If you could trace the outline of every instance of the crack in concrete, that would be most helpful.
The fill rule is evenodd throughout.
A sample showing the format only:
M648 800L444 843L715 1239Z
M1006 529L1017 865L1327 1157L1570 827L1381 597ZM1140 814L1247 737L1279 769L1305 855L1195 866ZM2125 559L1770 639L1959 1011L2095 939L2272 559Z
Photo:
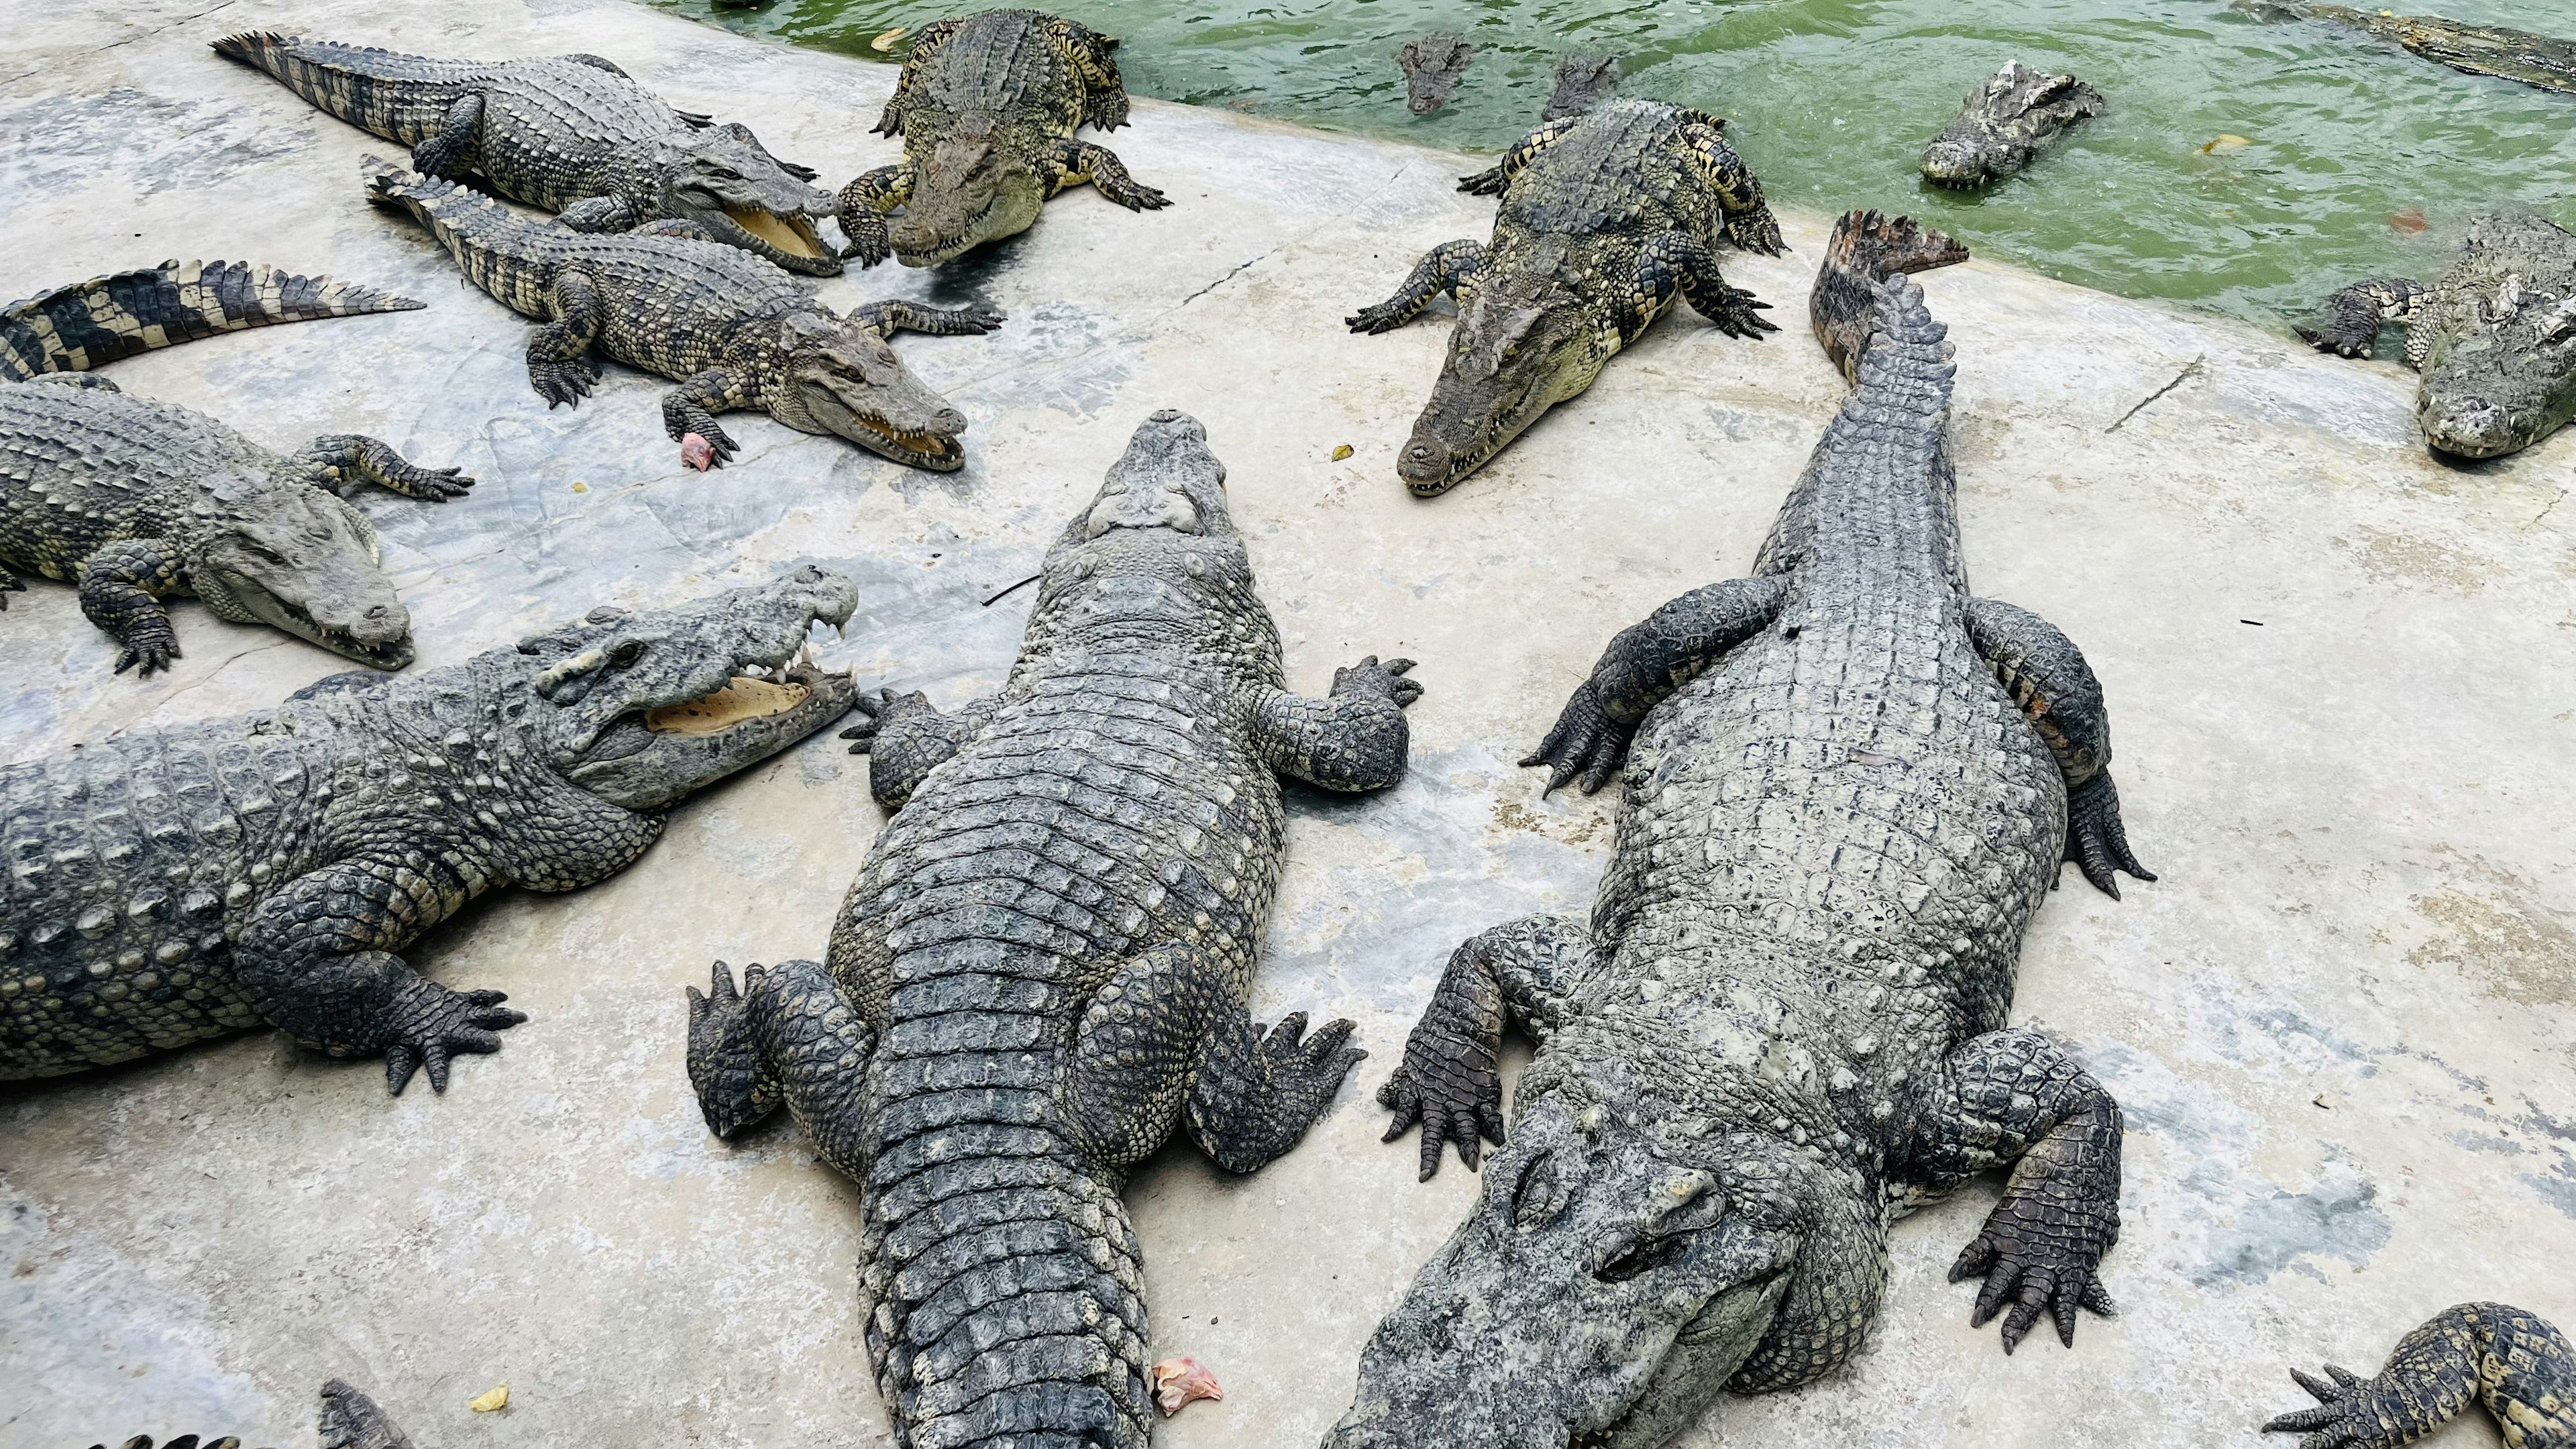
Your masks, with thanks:
M2544 521L2560 502L2565 499L2569 490L2563 486L2546 506L2525 527L2536 527Z
M223 0L221 3L195 13L175 19L149 30L141 31L86 51L77 52L78 57L94 55L157 35L230 7L239 0ZM59 62L43 66L0 81L0 86L7 86L60 68Z
M1223 276L1183 298L1175 307L1185 307L1191 302L1221 287L1249 268L1275 254L1275 247L1258 256L1237 265Z
M2169 381L2137 404L2105 430L2106 434L2119 431L2128 421L2191 378L2202 373L2206 353L2195 356Z

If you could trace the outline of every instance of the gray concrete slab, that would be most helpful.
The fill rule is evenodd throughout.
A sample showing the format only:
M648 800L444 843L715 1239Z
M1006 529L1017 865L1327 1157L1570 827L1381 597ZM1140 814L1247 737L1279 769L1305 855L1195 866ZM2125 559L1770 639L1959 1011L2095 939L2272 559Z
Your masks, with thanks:
M1337 325L1436 241L1484 232L1491 208L1450 190L1463 158L1148 102L1116 149L1179 204L1139 218L1080 193L992 259L934 277L883 270L827 284L829 298L982 296L1014 317L994 338L904 341L906 356L975 418L969 469L932 478L746 417L742 461L710 477L681 470L654 414L660 382L618 369L579 411L545 410L523 383L524 324L468 290L417 231L359 203L356 158L383 147L203 49L220 32L265 25L443 55L605 52L679 103L743 120L835 180L893 154L866 130L891 68L757 45L641 9L587 0L76 2L0 9L0 295L167 257L247 257L411 291L428 311L232 336L116 365L124 388L209 409L272 444L361 429L483 480L446 508L369 498L432 666L607 600L642 604L818 559L859 578L866 600L841 661L950 703L1000 678L1028 598L978 603L1025 572L1146 411L1179 405L1206 420L1301 684L1366 651L1422 659L1413 778L1373 801L1299 801L1260 1010L1351 1014L1377 1054L1304 1148L1247 1181L1169 1152L1132 1185L1159 1347L1206 1361L1228 1390L1164 1428L1168 1446L1312 1445L1348 1399L1357 1347L1478 1186L1454 1169L1424 1188L1369 1100L1454 941L1508 915L1587 901L1608 843L1603 803L1539 795L1514 766L1609 634L1669 595L1742 570L1842 389L1799 329L1752 346L1676 316L1475 480L1432 503L1405 496L1391 465L1445 339L1436 321L1370 340ZM1993 1197L1989 1185L1899 1227L1884 1320L1848 1371L1805 1392L1724 1404L1684 1443L2249 1445L2299 1362L2373 1362L2406 1326L2456 1299L2502 1296L2576 1325L2576 749L2576 434L2495 466L2441 468L2412 441L2405 373L2311 357L2288 341L1978 263L1926 279L1960 349L1960 507L1979 588L2043 611L2083 643L2110 690L2132 833L2163 879L2115 904L2076 884L2051 899L2030 934L2018 1016L2068 1035L2129 1108L2126 1236L2107 1268L2126 1315L2006 1359L1941 1272ZM708 963L811 954L878 821L857 763L821 740L678 809L665 841L621 878L569 897L494 899L431 937L413 960L452 984L505 988L534 1018L437 1098L255 1035L126 1070L0 1094L0 1444L50 1446L191 1430L303 1445L317 1382L344 1374L441 1446L885 1443L853 1310L855 1199L788 1130L731 1149L705 1136L681 1072L682 990ZM67 589L38 585L0 614L0 759L259 704L342 666L313 648L179 608L186 658L168 679L120 679ZM1821 226L1790 217L1791 258L1729 260L1730 274L1799 319ZM466 1400L506 1380L510 1408L475 1416Z

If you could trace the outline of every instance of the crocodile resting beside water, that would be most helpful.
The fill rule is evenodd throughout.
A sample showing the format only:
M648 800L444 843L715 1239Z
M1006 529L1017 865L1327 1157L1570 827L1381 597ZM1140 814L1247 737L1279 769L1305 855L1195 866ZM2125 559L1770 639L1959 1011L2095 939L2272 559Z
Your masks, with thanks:
M1409 322L1445 291L1458 303L1456 331L1433 392L1398 460L1398 475L1419 496L1443 493L1490 459L1550 408L1589 389L1610 357L1635 339L1679 297L1729 335L1752 339L1777 328L1756 314L1768 305L1725 283L1714 250L1722 237L1745 249L1777 256L1782 240L1758 181L1726 142L1719 117L1657 101L1615 98L1534 129L1487 171L1462 179L1461 191L1502 196L1491 239L1444 242L1418 262L1394 296L1345 319L1355 333L1384 333Z
M83 614L119 641L117 671L149 676L182 654L162 598L194 594L217 616L238 623L260 622L378 669L400 669L414 658L409 616L382 570L375 528L341 493L369 482L409 497L441 502L472 484L455 469L416 468L379 439L353 434L324 434L295 456L276 454L203 413L130 395L87 370L136 353L248 327L419 308L418 302L369 288L242 263L170 263L101 277L0 308L0 462L0 609L26 573L77 584Z
M1143 1449L1153 1414L1139 1248L1118 1194L1128 1172L1181 1129L1228 1172L1252 1172L1295 1146L1359 1057L1341 1020L1306 1035L1301 1012L1264 1034L1246 1013L1285 840L1280 776L1343 793L1392 787L1407 765L1408 662L1362 660L1318 700L1285 688L1281 644L1226 506L1223 470L1194 419L1169 411L1153 415L1048 552L1020 658L1001 693L942 716L917 695L865 703L872 793L897 813L878 836L834 923L828 959L752 969L740 996L720 963L711 997L692 994L688 1068L710 1129L730 1139L786 1104L825 1159L860 1185L866 1345L901 1446L1036 1445Z
M832 214L833 198L812 185L813 171L775 159L747 128L676 110L599 56L573 55L490 63L433 59L367 47L260 32L230 35L213 43L216 53L270 74L323 112L411 148L413 169L452 181L479 174L506 197L559 214L560 223L582 232L619 232L662 218L695 222L713 238L805 275L836 275L842 266L811 220Z
M787 747L847 711L857 691L849 678L792 665L815 622L844 623L858 602L848 579L809 566L773 582L640 614L603 606L581 621L449 667L409 676L340 674L307 687L276 708L149 733L124 733L0 772L0 1082L81 1071L271 1024L331 1056L384 1056L395 1093L422 1067L443 1091L452 1053L496 1051L496 1031L524 1019L493 990L455 991L413 973L397 952L494 887L570 891L623 870L658 837L664 805Z
M2527 1311L2500 1303L2474 1301L2449 1308L2405 1335L2378 1374L2366 1379L2328 1363L2322 1380L2293 1369L2293 1378L2320 1401L2316 1406L2280 1415L2264 1425L2265 1431L2302 1433L2298 1449L2400 1449L2448 1424L2475 1399L2493 1416L2509 1449L2576 1449L2576 1347L2552 1324Z
M1941 186L1964 189L1983 186L2025 170L2043 148L2076 122L2103 114L2108 105L2098 91L2070 75L2052 75L2026 69L2015 58L1968 95L1961 111L1926 148L1919 165L1924 177Z
M2010 1166L2001 1202L1951 1271L1983 1280L1973 1319L2002 1314L2008 1351L2039 1320L2071 1343L2078 1307L2108 1311L2096 1265L2119 1236L2121 1109L2061 1045L2007 1022L2022 934L2067 859L2106 892L2117 869L2150 879L2127 852L2109 760L2102 691L2075 647L2050 624L1966 587L1945 437L1952 388L1946 334L1902 275L1878 281L1875 330L1850 397L1790 494L1750 577L1713 584L1679 597L1615 638L1529 763L1601 784L1625 757L1615 851L1591 915L1536 916L1490 929L1454 954L1382 1094L1396 1113L1389 1139L1420 1122L1423 1176L1452 1142L1473 1167L1481 1136L1504 1142L1497 1054L1507 1022L1528 1031L1539 1051L1520 1079L1509 1141L1494 1157L1480 1201L1365 1347L1353 1408L1326 1440L1329 1449L1655 1449L1693 1423L1722 1392L1759 1393L1814 1381L1849 1361L1877 1315L1892 1219L1992 1168ZM1826 266L1871 265L1867 241L1839 237Z

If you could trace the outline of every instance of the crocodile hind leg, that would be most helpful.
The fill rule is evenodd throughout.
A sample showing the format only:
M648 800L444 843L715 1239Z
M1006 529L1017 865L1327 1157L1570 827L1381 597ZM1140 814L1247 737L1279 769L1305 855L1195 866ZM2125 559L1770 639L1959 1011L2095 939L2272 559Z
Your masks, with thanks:
M899 299L887 299L860 305L847 312L845 320L890 339L899 331L942 336L986 334L1001 326L1008 318L997 310L976 306L942 309Z
M1408 1038L1402 1063L1376 1095L1395 1115L1382 1140L1392 1142L1418 1121L1422 1128L1420 1179L1427 1181L1438 1172L1444 1144L1455 1141L1462 1163L1471 1171L1477 1168L1483 1139L1500 1146L1506 1141L1498 1057L1506 1026L1517 1025L1541 1043L1569 1018L1577 992L1596 964L1596 949L1588 917L1580 914L1533 915L1489 929L1468 940L1454 951L1430 1002Z
M1743 250L1777 257L1786 248L1775 218L1768 207L1760 182L1724 138L1722 120L1701 113L1681 126L1679 135L1691 159L1718 197L1726 238Z
M1048 33L1058 41L1065 59L1082 78L1084 86L1084 123L1105 132L1127 125L1130 105L1113 53L1120 41L1074 21L1057 19L1048 26Z
M915 102L915 84L929 62L958 28L965 23L961 17L936 21L924 26L914 34L894 90L872 130L876 134L892 137L902 133L905 114Z
M479 156L479 138L484 102L481 92L470 92L456 99L428 135L412 148L412 169L422 175L454 181L475 172Z
M1543 151L1573 129L1581 116L1572 116L1545 123L1529 132L1505 152L1495 165L1484 171L1459 179L1458 191L1480 195L1500 195L1514 177Z
M2303 1433L2298 1449L2400 1449L2446 1425L2476 1399L2495 1418L2510 1449L2569 1449L2576 1444L2576 1349L2556 1327L2528 1311L2500 1303L2476 1302L2451 1307L2404 1336L2379 1373L2366 1380L2330 1364L2323 1380L2293 1370L2294 1379L2320 1401L2316 1407L2280 1415L2264 1425L2265 1432Z
M851 1006L825 967L811 960L791 960L772 967L748 966L738 993L728 966L715 962L708 994L689 988L688 1073L707 1125L718 1138L734 1140L785 1104L827 1162L854 1180L865 1180L866 1156L863 1110L867 1060L875 1045L874 1033Z
M1438 245L1418 262L1392 297L1344 319L1352 332L1378 335L1405 324L1421 313L1435 297L1445 293L1455 297L1487 260L1483 243L1462 239Z
M2314 349L2348 358L2371 357L2382 324L2411 325L2417 318L2428 290L2423 284L2408 278L2380 278L2362 281L2338 291L2328 304L2333 316L2325 329L2293 328L2299 337Z
M1776 578L1725 580L1682 595L1616 636L1605 649L1588 679L1574 691L1541 746L1521 762L1522 767L1549 766L1552 773L1544 794L1580 777L1584 793L1596 792L1624 760L1639 723L1655 705L1720 660L1727 651L1769 627L1779 611L1786 587Z
M913 184L913 171L909 165L897 164L862 173L847 184L838 196L837 220L848 242L842 255L860 259L863 266L874 266L892 255L890 234L884 215L908 200Z
M1049 169L1050 197L1087 180L1109 201L1133 211L1160 209L1170 204L1167 196L1161 191L1133 180L1120 159L1106 148L1093 143L1069 140L1059 140L1045 158Z
M596 385L599 370L590 355L603 320L602 305L596 286L585 273L567 270L556 278L549 297L550 323L531 334L527 347L527 363L532 389L548 400L550 409L559 404L576 406Z
M2079 650L2061 631L2026 610L1993 599L1971 599L1966 606L1966 624L1972 642L2059 764L2068 791L2064 859L2078 864L2089 883L2118 900L2117 871L2148 882L2157 879L2132 854L2121 819L2118 795L2108 769L2111 756L2106 707L2100 685Z
M1633 339L1678 295L1726 335L1753 340L1779 328L1757 314L1770 307L1749 292L1726 284L1713 251L1702 239L1675 229L1654 235L1641 248L1626 335Z
M1382 664L1370 655L1357 666L1337 670L1329 696L1319 701L1282 690L1271 691L1259 704L1256 744L1272 770L1319 788L1344 792L1385 789L1401 780L1408 758L1409 728L1403 710L1423 693L1420 684L1403 677L1414 663L1397 658Z
M123 539L104 545L86 560L77 586L81 611L93 623L116 638L122 647L114 672L135 668L139 679L165 668L181 654L170 619L159 598L180 588L183 565L176 551L160 539Z
M951 714L941 714L921 692L901 695L882 689L874 699L861 692L854 704L865 720L840 732L839 738L856 740L849 753L870 755L870 790L877 804L890 811L900 810L931 771L948 760L980 734L998 701L986 696Z
M681 445L682 461L702 472L723 465L738 453L738 444L714 421L717 413L746 405L749 398L741 382L727 369L712 368L694 375L664 395L662 407L666 433Z
M315 470L320 482L346 495L358 482L372 483L406 497L439 502L464 495L476 482L456 467L428 469L407 462L389 443L364 435L320 435L295 457Z

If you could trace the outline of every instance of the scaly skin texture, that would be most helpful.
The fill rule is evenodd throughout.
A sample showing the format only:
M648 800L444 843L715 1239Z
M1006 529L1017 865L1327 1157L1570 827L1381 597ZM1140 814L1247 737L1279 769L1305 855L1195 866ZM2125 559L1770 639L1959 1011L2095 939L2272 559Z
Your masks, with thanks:
M512 885L561 892L618 872L657 838L664 804L771 754L845 713L856 692L849 679L799 669L757 680L801 650L813 620L846 621L857 600L846 578L808 567L774 583L637 615L614 609L455 666L414 676L334 675L270 710L152 733L128 733L0 772L0 1081L50 1076L123 1061L268 1023L333 1056L383 1056L396 1093L420 1066L443 1091L451 1054L497 1050L495 1031L523 1019L496 991L454 991L414 974L396 953L486 890ZM710 718L703 700L721 689L733 710Z
M772 157L748 128L676 110L599 57L575 55L490 63L441 60L378 49L262 32L229 35L212 46L218 54L264 71L328 114L413 149L414 170L452 180L479 175L503 196L559 214L563 224L585 232L622 232L659 219L693 222L711 236L801 275L837 275L841 264L812 221L833 213L833 197L809 184L815 173Z
M1758 181L1725 141L1718 117L1652 100L1613 100L1533 130L1488 171L1462 179L1461 190L1502 197L1490 242L1446 242L1419 262L1394 296L1345 320L1354 332L1381 333L1405 324L1445 291L1456 299L1459 319L1440 375L1398 463L1398 475L1417 496L1443 493L1487 461L1550 408L1587 390L1609 359L1681 298L1729 335L1753 339L1776 328L1756 314L1767 306L1723 281L1714 251L1721 237L1745 249L1777 256L1783 245Z
M2466 73L2505 79L2547 90L2576 95L2576 42L2500 26L2479 26L2437 17L2395 15L2385 10L2367 11L2334 4L2278 3L2274 0L2253 0L2238 7L2268 18L2318 18L2346 25L2400 45L2416 55Z
M2107 104L2096 90L2071 76L2042 74L2025 68L2013 59L1968 96L1961 111L1928 146L1919 163L1925 178L1953 189L1982 187L2028 168L2039 152L2077 121L2103 114Z
M1620 63L1616 57L1597 53L1569 52L1560 57L1550 98L1542 112L1542 121L1553 121L1578 115L1615 95L1621 76Z
M1879 306L1874 283L1892 273L1915 274L1968 260L1968 248L1946 234L1923 227L1911 217L1889 217L1875 210L1853 210L1839 219L1829 241L1810 301L1810 326L1830 359L1855 384L1868 339L1876 332Z
M1444 108L1475 54L1475 48L1456 35L1432 34L1408 42L1399 50L1398 63L1407 81L1407 110L1416 115L1430 115Z
M927 25L915 38L876 131L903 140L902 162L859 175L841 193L839 215L851 254L870 266L893 254L906 266L934 266L1034 225L1046 199L1087 181L1111 201L1134 212L1167 206L1165 193L1133 181L1117 156L1095 143L1074 139L1085 124L1107 132L1127 123L1129 104L1113 55L1117 40L1074 22L1030 10L996 10Z
M2292 1377L2320 1401L2315 1407L2280 1415L2264 1426L2266 1432L2300 1433L2299 1449L2399 1449L2435 1432L2477 1401L2492 1415L2508 1449L2576 1449L2576 1348L2551 1324L2526 1310L2489 1302L2455 1305L2405 1335L2377 1375L2364 1379L2329 1363L2322 1379L2293 1370Z
M2384 321L2410 327L2405 360L2420 373L2417 418L2434 452L2470 459L2500 457L2530 447L2576 417L2576 235L2536 216L2490 215L2475 222L2456 262L2429 287L2408 278L2380 278L2357 283L2335 294L2332 319L2323 330L2297 329L2301 338L2320 351L2358 358L2370 356Z
M77 585L83 612L121 646L116 669L148 677L182 654L162 599L191 594L228 621L261 622L375 668L400 669L414 658L409 616L380 565L376 532L346 497L364 483L432 502L460 495L473 483L455 469L416 468L379 439L350 434L323 434L294 456L272 452L204 414L132 396L86 370L143 351L247 327L415 308L421 303L362 287L245 264L170 261L157 268L103 276L0 308L0 450L0 609L29 573Z
M414 1449L413 1443L368 1397L344 1381L335 1379L326 1382L321 1390L322 1406L318 1426L319 1449ZM242 1440L231 1435L201 1443L197 1435L182 1435L162 1443L159 1449L241 1449ZM155 1441L148 1435L137 1435L123 1442L117 1449L155 1449ZM106 1445L94 1445L91 1449L107 1449Z
M963 467L965 417L910 373L886 341L896 330L977 335L1001 325L1001 313L977 308L939 309L896 300L867 303L840 317L823 305L808 285L755 257L669 221L624 235L584 235L526 221L485 196L368 157L369 198L419 219L458 261L469 281L514 310L548 323L529 338L530 385L550 403L577 404L597 382L593 352L682 383L662 399L666 431L701 471L732 459L739 447L713 419L731 408L758 408L800 432L834 434L907 466L947 472Z
M1540 1044L1479 1204L1365 1348L1354 1407L1326 1441L1330 1449L1653 1449L1690 1425L1717 1396L1803 1385L1847 1362L1876 1315L1891 1219L1983 1172L2010 1166L2005 1195L1951 1274L1982 1279L1974 1321L2002 1312L2007 1350L2044 1316L2071 1342L2077 1308L2109 1309L2095 1266L2117 1238L2121 1115L2112 1098L2051 1040L2006 1025L2021 934L2067 858L2142 875L2121 837L2098 686L2064 636L2025 612L1967 594L1944 437L1951 386L1944 336L1909 278L1881 282L1879 321L1853 396L1827 432L1757 561L1756 574L1685 594L1614 640L1531 762L1595 783L1626 756L1614 858L1591 916L1537 916L1489 930L1459 948L1383 1094L1398 1133L1420 1120L1425 1177L1451 1141L1472 1167L1481 1136L1503 1141L1496 1054L1508 1022Z
M828 960L755 969L742 996L719 964L711 997L691 996L690 1072L711 1129L731 1138L784 1102L861 1194L867 1350L903 1449L995 1444L1143 1447L1153 1415L1139 1249L1118 1195L1128 1171L1181 1129L1227 1171L1249 1173L1294 1147L1359 1057L1343 1020L1305 1036L1302 1012L1264 1034L1246 1010L1284 843L1281 775L1332 791L1382 790L1403 776L1409 662L1362 660L1318 700L1285 689L1280 643L1225 505L1222 470L1194 419L1166 411L1146 421L1098 494L1053 545L1016 669L999 695L944 718L909 700L861 727L879 800L906 802L878 837L834 924Z

